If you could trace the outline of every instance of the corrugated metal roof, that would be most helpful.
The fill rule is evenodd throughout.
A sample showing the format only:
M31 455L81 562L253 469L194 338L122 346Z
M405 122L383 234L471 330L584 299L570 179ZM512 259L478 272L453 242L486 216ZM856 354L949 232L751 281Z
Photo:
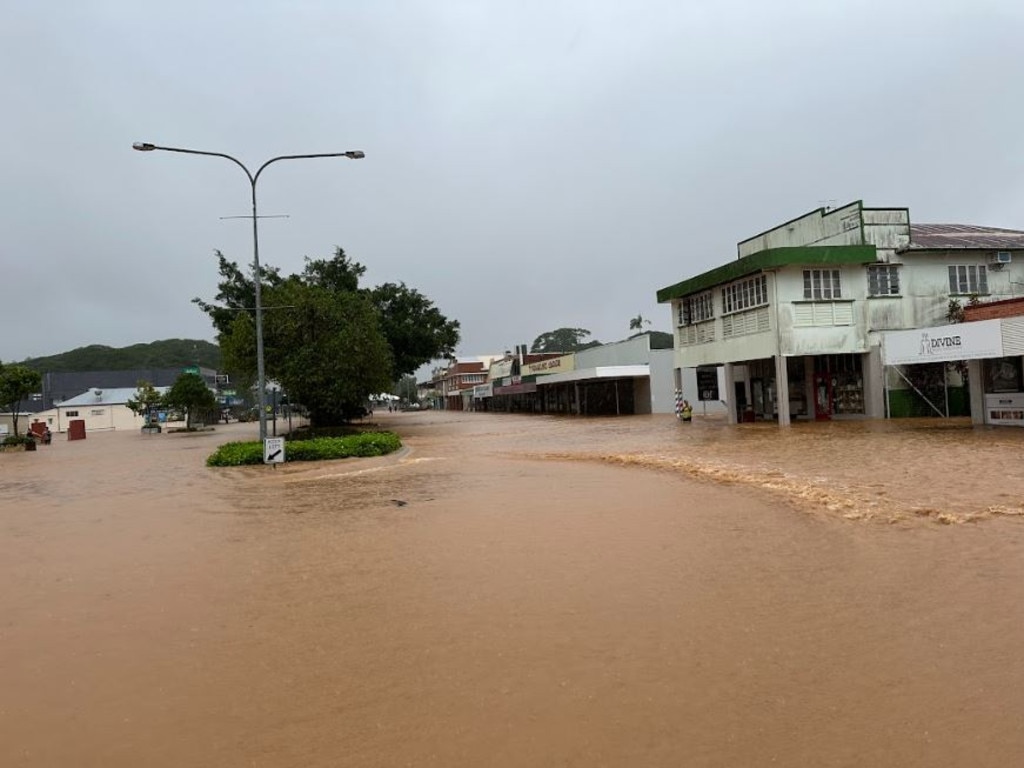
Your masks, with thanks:
M912 224L910 226L911 241L908 249L1007 249L1024 248L1024 231L974 225L956 224Z
M93 389L57 404L60 408L95 405L114 405L123 404L134 397L139 388L133 388ZM155 387L156 391L163 394L171 388L167 387Z

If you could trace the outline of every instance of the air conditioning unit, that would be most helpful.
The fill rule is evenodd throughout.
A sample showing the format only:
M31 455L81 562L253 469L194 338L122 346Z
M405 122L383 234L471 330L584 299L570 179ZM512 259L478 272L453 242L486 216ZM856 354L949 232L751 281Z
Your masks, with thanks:
M990 262L994 265L1004 265L1012 263L1012 253L1009 251L998 251L990 256Z

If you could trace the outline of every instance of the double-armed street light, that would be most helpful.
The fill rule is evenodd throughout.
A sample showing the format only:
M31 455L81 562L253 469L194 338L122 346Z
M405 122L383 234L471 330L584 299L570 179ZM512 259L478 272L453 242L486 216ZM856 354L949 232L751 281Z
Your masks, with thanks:
M256 190L258 179L265 168L278 161L286 160L343 157L351 159L361 159L365 157L365 152L358 150L334 153L322 153L278 156L266 161L253 173L241 162L228 154L164 146L143 142L134 142L133 149L146 152L156 150L224 158L234 163L242 169L249 181L251 189L253 235L253 272L255 291L255 316L259 418L260 442L266 441L267 435L266 402L261 290L261 278L259 257L257 201Z

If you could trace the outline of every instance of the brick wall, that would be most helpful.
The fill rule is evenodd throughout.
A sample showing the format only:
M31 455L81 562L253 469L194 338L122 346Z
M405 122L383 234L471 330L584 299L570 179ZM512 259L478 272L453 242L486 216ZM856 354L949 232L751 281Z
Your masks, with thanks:
M1024 315L1024 298L1011 299L964 307L964 316L966 321L976 321L1019 316Z

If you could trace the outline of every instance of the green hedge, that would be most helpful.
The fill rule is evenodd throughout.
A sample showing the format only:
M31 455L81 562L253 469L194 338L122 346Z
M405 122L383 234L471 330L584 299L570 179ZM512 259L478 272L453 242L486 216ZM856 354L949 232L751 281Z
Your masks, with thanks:
M312 461L385 455L400 449L401 442L398 436L389 432L374 432L338 437L324 437L286 442L285 461ZM262 446L259 441L227 443L219 447L207 460L207 466L237 466L263 463Z

